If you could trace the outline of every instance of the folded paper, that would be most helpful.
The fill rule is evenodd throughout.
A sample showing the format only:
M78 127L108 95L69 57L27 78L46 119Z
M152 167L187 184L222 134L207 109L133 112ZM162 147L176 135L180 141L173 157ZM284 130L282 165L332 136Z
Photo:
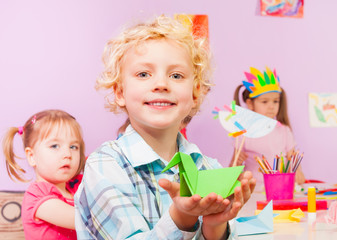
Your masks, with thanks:
M216 169L202 170L198 170L191 156L180 152L177 152L162 172L166 171L178 164L179 168L180 180L180 196L191 196L197 194L204 197L213 192L225 198L229 196L234 193L235 186L242 186L238 178L242 171L244 166L233 167Z
M302 218L305 216L303 212L299 207L298 209L288 210L275 210L272 212L279 215L273 219L274 223L278 223L295 222L300 222L301 218ZM256 210L255 214L256 213L257 214L262 210Z
M272 201L270 201L263 210L261 210L259 214L254 216L246 217L242 217L235 219L235 224L236 234L239 236L245 235L260 234L273 232L273 218L278 215L277 214L273 214L273 205Z

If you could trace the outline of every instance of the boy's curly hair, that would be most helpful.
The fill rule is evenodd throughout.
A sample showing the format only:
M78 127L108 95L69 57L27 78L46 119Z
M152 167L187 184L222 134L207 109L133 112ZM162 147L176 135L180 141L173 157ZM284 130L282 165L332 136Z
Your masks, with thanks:
M209 51L207 39L196 38L192 33L177 20L162 15L156 18L153 22L140 24L125 30L117 37L108 41L103 54L104 70L97 80L96 83L96 89L107 89L111 90L106 97L106 108L113 112L117 113L119 109L124 110L116 102L114 92L121 87L121 69L124 56L129 49L139 45L148 40L165 39L173 40L185 48L188 52L190 54L194 69L194 80L193 97L198 100L196 106L187 117L193 117L199 109L205 95L209 92L211 84L209 79L211 74L210 61L210 51Z

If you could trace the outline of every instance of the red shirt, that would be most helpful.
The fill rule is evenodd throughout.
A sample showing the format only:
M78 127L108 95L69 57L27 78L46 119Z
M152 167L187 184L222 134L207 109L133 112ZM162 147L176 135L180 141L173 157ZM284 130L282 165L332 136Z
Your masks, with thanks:
M50 199L59 199L72 206L74 206L74 200L63 197L61 193L53 184L46 182L34 182L29 186L24 195L22 206L22 221L26 240L43 239L77 239L75 230L60 227L49 223L45 221L41 220L35 218L35 214L40 205L44 202ZM74 195L82 179L82 175L80 175L68 182L66 186L68 191L73 195Z

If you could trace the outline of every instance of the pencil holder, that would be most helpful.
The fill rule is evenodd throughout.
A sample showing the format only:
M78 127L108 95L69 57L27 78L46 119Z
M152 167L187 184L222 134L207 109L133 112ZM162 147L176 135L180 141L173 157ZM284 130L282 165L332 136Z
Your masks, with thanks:
M267 201L274 200L293 199L294 188L295 184L295 173L275 173L273 174L263 174L264 178L264 182L266 194Z

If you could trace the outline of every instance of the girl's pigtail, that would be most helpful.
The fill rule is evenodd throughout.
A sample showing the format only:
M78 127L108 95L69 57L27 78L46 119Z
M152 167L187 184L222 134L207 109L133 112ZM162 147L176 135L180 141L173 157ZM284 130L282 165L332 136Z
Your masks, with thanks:
M15 159L20 157L15 155L13 145L14 137L17 133L21 135L23 134L23 127L18 127L20 128L14 127L9 128L9 129L4 137L2 145L3 145L3 151L6 161L6 169L8 174L11 179L15 181L16 179L23 182L27 182L27 180L22 177L25 172L26 174L26 171L18 165Z
M288 115L287 104L287 100L286 93L283 88L281 88L282 90L280 97L279 111L276 117L277 120L284 125L288 126L292 130L290 122Z
M240 90L243 85L241 85L243 84L239 85L236 89L234 93L234 99L237 105L240 106L241 106L240 102L240 98L239 94Z

